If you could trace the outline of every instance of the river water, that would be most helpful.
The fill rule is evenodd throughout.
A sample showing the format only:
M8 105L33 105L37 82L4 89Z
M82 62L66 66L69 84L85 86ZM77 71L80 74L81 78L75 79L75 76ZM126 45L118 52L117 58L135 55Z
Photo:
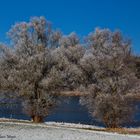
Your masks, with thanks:
M49 121L64 122L75 123L79 123L95 125L103 126L103 124L99 122L90 116L85 107L80 105L79 102L79 97L69 97L68 102L63 102L56 108L54 110L50 115L45 118L45 121ZM19 119L30 120L31 118L26 115L22 112L22 107L20 103L13 105L1 105L0 108L0 117L3 118L12 118ZM125 124L125 126L131 127L132 126L136 127L140 126L140 112L137 112L135 115L135 120L134 118L133 122ZM140 104L138 104L138 108L140 108Z

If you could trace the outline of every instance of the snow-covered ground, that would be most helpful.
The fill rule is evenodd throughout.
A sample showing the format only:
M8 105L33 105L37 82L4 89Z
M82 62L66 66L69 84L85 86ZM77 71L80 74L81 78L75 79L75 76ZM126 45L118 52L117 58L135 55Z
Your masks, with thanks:
M126 135L114 133L112 133L97 131L81 129L78 128L99 128L97 127L84 125L78 124L57 123L53 122L48 122L45 124L34 124L26 122L7 122L1 121L0 124L0 140L140 140L140 136L134 135Z

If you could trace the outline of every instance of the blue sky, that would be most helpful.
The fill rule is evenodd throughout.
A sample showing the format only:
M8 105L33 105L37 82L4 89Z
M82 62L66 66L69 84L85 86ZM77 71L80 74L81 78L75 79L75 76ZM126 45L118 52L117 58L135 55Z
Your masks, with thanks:
M67 34L73 31L75 31L78 35L82 36L86 36L89 32L93 31L96 27L105 28L109 28L113 31L116 29L120 29L126 37L129 37L132 41L133 46L133 50L136 54L140 54L140 0L8 0L1 0L0 7L0 41L6 41L6 32L10 29L11 25L15 24L16 22L23 21L28 21L30 17L37 16L45 16L48 20L52 22L54 28L61 29L64 34Z

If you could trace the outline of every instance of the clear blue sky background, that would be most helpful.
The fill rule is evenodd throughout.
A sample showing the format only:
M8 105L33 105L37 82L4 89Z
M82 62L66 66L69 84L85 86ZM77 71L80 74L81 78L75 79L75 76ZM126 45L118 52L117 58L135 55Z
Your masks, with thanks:
M111 30L120 29L124 35L132 39L134 53L140 54L140 0L1 0L0 3L0 41L6 41L6 32L10 29L11 25L15 24L16 22L23 21L28 21L30 17L35 16L44 16L53 23L53 27L62 30L65 35L73 31L77 32L81 37L86 35L97 27L106 28L110 28Z

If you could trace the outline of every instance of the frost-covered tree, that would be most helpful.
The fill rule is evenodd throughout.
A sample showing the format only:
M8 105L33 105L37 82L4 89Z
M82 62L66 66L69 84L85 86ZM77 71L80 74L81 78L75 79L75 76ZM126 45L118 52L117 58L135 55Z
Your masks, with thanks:
M138 56L137 55L134 59L135 64L136 68L136 75L140 80L140 57Z
M61 42L61 48L60 46L59 50L64 57L65 61L69 62L68 65L64 66L67 68L65 69L61 68L64 70L64 75L65 73L63 81L65 82L64 85L66 88L66 90L72 90L72 91L78 88L82 84L83 80L83 75L82 71L80 67L80 60L83 56L85 52L85 48L81 45L80 44L79 38L78 37L75 33L71 33L71 34L67 36L63 36L60 42ZM62 57L62 56L60 56L60 60Z
M39 122L43 121L43 118L48 115L51 110L57 105L59 96L59 92L62 90L68 90L76 88L80 82L81 72L79 72L77 64L84 53L83 49L78 44L78 39L74 33L69 36L62 36L60 32L52 30L50 24L46 21L44 17L36 17L31 19L28 23L24 22L16 24L12 27L8 34L9 34L11 41L10 47L6 47L5 45L0 45L0 91L8 91L16 93L17 96L23 98L23 108L26 113L32 117L35 122Z
M107 127L117 127L121 124L130 120L133 114L134 108L135 108L130 99L137 88L138 80L135 75L135 69L132 57L130 41L126 40L119 31L113 32L109 31L111 30L106 29L100 30L102 29L98 29L89 35L87 39L87 45L89 46L85 54L81 60L81 66L86 77L85 84L85 90L86 96L81 97L80 101L82 105L86 105L90 112L92 116L103 122Z
M11 40L10 45L0 45L0 92L4 92L22 99L23 107L24 112L32 118L34 122L42 122L44 117L46 117L59 101L59 96L62 91L75 91L76 89L80 89L86 93L80 100L81 104L86 105L88 108L92 116L103 122L108 127L117 127L122 123L129 120L133 114L135 108L131 100L134 94L138 96L139 87L137 78L139 73L136 70L136 62L135 62L131 52L131 45L129 41L123 38L122 34L119 32L112 32L109 30L102 30L98 29L87 37L85 48L80 44L80 40L75 33L65 36L59 31L52 30L50 23L43 17L34 17L28 22L24 22L15 24L8 33Z
M23 102L25 112L32 117L35 122L43 121L42 120L44 116L48 115L50 110L56 103L55 87L61 83L59 76L54 73L52 78L49 76L52 70L51 70L53 65L51 53L51 48L57 46L61 36L60 32L52 31L50 24L42 17L36 17L31 19L29 23L24 22L14 25L9 32L9 35L11 39L11 47L5 47L1 44L1 78L1 89L6 91L17 92L19 97L24 97ZM41 88L41 82L45 77L48 81L48 85L44 85L44 88ZM53 86L51 85L53 82ZM59 92L59 90L56 91Z

